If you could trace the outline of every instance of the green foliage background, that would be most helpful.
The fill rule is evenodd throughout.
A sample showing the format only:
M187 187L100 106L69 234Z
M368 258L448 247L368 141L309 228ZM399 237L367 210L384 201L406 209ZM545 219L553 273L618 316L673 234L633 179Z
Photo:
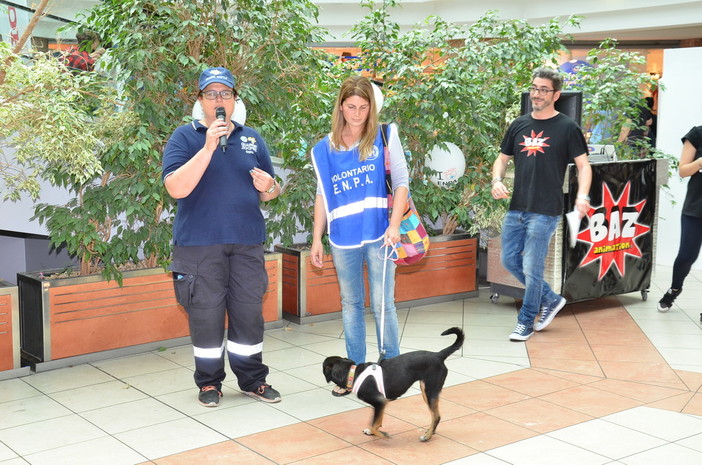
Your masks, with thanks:
M533 69L546 63L556 64L567 26L578 26L580 17L555 18L539 26L520 20L500 20L496 11L489 11L471 26L460 26L433 16L404 34L389 13L400 1L361 1L368 14L352 28L351 37L361 49L360 60L343 63L310 45L324 41L325 31L317 26L318 8L309 0L105 0L80 19L80 25L96 31L110 51L102 58L103 73L70 74L55 60L38 57L30 67L18 60L0 87L0 117L8 123L0 135L15 142L22 166L5 166L12 192L30 190L37 176L70 189L76 196L66 205L38 204L35 217L46 224L54 245L66 244L68 252L81 258L82 274L101 270L106 277L120 280L120 268L129 264L164 265L170 257L171 223L176 208L161 182L161 157L166 141L177 125L188 122L197 93L197 79L203 68L225 65L238 78L237 88L247 108L247 124L259 130L282 165L286 178L281 196L267 204L269 246L278 241L289 246L299 234L311 234L316 181L308 156L309 149L329 131L332 106L343 78L360 70L383 83L385 101L380 119L398 124L409 161L413 199L429 225L450 233L459 228L473 233L498 231L507 203L490 198L491 167L508 124L517 116L520 94L529 84ZM587 69L576 84L585 93L584 123L594 125L602 109L620 118L650 80L631 67L644 58L618 49L607 41L590 56L600 65ZM432 172L426 166L426 153L449 141L459 146L466 157L466 174L446 189L427 181ZM42 124L51 125L57 136L45 140L34 132ZM10 113L23 114L26 106L42 117L9 120ZM32 73L41 70L45 77L30 85ZM1 60L10 52L0 43Z

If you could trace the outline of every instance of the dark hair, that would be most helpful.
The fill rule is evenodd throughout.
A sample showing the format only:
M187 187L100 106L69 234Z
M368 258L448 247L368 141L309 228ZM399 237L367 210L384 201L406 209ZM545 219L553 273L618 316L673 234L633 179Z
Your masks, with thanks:
M538 78L546 79L551 80L553 87L555 91L561 91L563 84L563 78L559 71L552 68L545 67L541 67L534 70L533 75L533 79Z
M77 41L82 44L87 42L91 44L96 40L100 41L100 39L97 33L91 30L86 29L82 29L76 32L76 38Z

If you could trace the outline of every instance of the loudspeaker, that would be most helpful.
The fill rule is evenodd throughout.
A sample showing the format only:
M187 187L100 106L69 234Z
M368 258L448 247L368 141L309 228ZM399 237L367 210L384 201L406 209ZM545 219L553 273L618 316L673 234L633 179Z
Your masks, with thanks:
M574 120L581 127L582 111L582 92L578 91L561 91L561 94L559 98L555 103L555 109L559 112L564 114ZM521 114L523 115L532 112L532 106L529 91L524 91L521 96Z

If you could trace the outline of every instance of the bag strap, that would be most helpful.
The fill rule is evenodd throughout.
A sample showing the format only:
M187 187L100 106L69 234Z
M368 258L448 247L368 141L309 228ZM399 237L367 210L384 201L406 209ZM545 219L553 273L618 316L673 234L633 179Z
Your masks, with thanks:
M388 199L388 207L391 208L393 191L392 190L392 184L390 168L389 151L387 140L386 132L388 128L388 124L384 123L381 126L381 133L384 151L384 161L386 174L385 176ZM384 359L386 353L384 345L385 315L385 298L383 294L381 301L380 341L378 364ZM385 282L387 263L394 251L394 247L389 246L380 248L386 252L386 256L383 262L382 288L385 292L386 287ZM390 256L387 252L390 248Z
M389 124L385 123L381 123L381 134L384 148L388 146L387 137L386 131L388 130Z
M389 126L386 122L381 125L381 133L384 151L385 176L386 188L388 196L393 196L391 173L390 168L389 149L387 139L387 131Z

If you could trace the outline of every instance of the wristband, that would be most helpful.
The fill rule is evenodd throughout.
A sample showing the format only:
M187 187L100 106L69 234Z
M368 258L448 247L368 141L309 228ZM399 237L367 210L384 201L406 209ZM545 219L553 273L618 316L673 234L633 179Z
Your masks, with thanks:
M496 178L491 181L491 185L493 185L498 182L502 182L503 178L501 177L497 177L499 178Z
M576 198L578 199L587 200L585 201L590 202L590 197L589 195L581 194L577 194Z

